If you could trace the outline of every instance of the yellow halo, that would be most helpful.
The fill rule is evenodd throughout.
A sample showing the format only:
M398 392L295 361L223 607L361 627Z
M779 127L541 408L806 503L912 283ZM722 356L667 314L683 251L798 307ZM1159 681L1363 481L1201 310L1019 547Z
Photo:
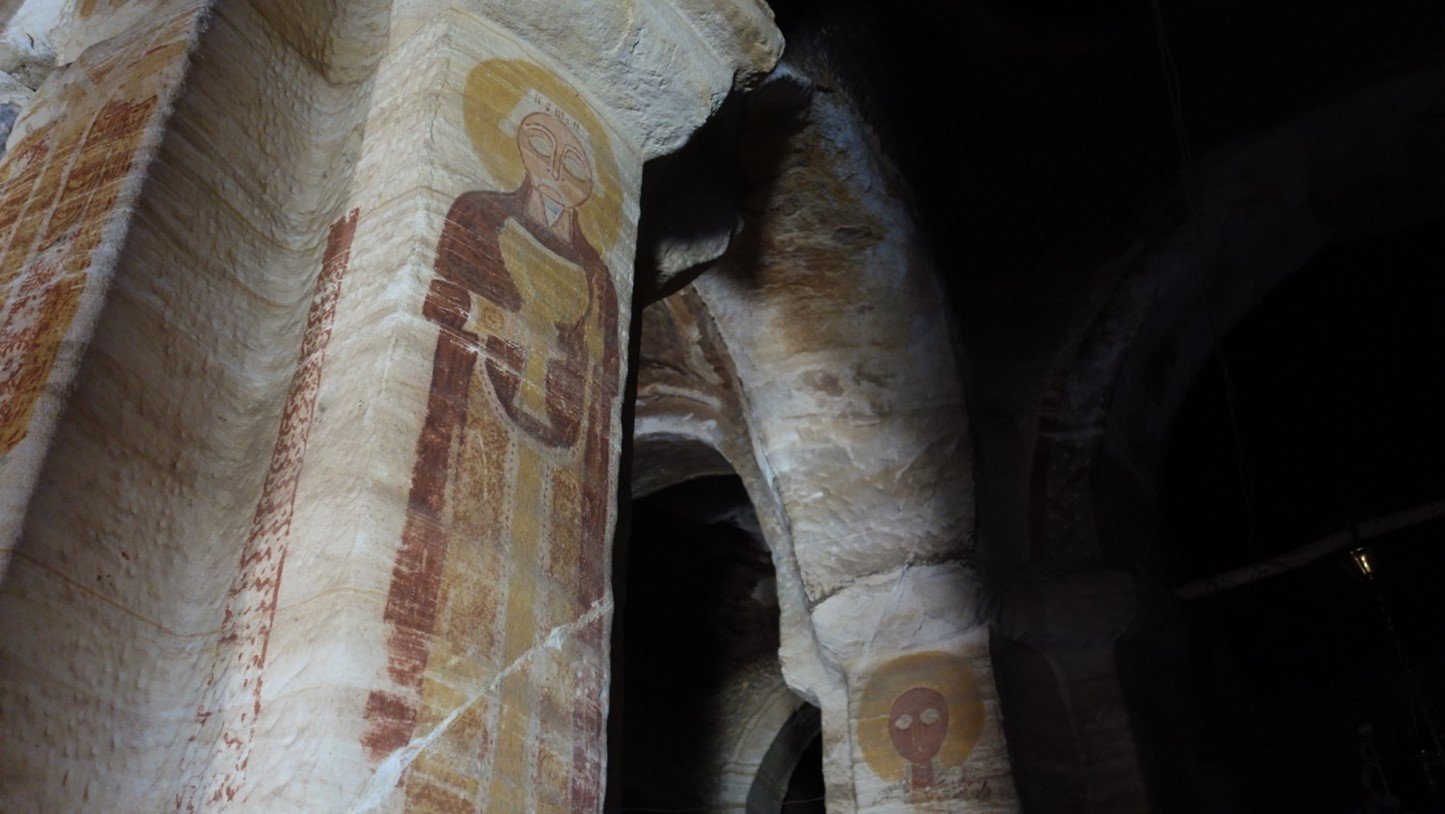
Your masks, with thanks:
M945 742L936 759L946 769L962 765L975 747L982 733L985 714L977 676L966 658L935 651L906 655L880 666L868 679L859 702L857 726L857 737L866 760L875 773L889 782L901 782L905 777L907 763L894 747L889 730L891 706L900 695L916 687L927 687L939 692L948 702L949 724Z

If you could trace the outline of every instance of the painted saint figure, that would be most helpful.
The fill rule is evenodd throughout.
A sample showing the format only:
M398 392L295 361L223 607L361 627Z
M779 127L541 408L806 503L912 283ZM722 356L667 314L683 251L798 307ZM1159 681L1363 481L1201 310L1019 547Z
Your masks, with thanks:
M481 342L487 356L486 371L502 407L521 429L548 446L569 447L576 443L582 416L587 318L597 312L615 327L616 298L606 266L581 231L576 210L590 197L593 181L591 164L577 135L556 115L539 111L524 117L518 129L518 145L527 174L522 188L510 193L468 192L451 207L437 253L436 273L423 313L444 328L436 361L442 362L443 345L449 346L447 364L460 374L475 364L471 342ZM498 325L486 325L485 312L493 306L524 315L527 330L541 332L555 328L559 354L547 360L526 352L517 340L497 334ZM552 337L538 336L541 344L548 344ZM612 339L614 332L604 330L604 339ZM456 408L437 405L445 412ZM578 271L580 279L567 278Z
M416 450L408 511L385 612L391 631L388 671L400 692L373 692L366 713L373 726L365 741L375 760L393 751L452 708L452 693L475 693L479 678L497 669L496 703L479 703L410 767L407 798L475 805L482 799L518 810L579 810L592 808L601 775L595 745L602 737L603 620L594 612L562 653L533 657L519 670L515 659L536 648L535 634L580 619L600 602L606 585L605 550L611 494L611 427L620 384L617 294L601 253L589 240L578 210L596 197L600 180L583 125L551 101L533 93L523 101L514 141L526 176L512 192L465 192L453 202L443 227L423 315L439 326L425 420ZM490 788L475 787L487 773L457 775L449 760L463 755L499 766ZM506 766L546 766L551 781L522 789ZM514 734L529 729L544 733L535 744ZM542 678L560 669L564 679Z
M591 165L577 136L559 117L536 111L521 121L517 142L527 173L521 188L507 193L467 192L452 205L437 249L434 277L422 313L441 327L435 353L427 414L415 461L405 548L418 536L435 536L446 523L446 502L455 449L467 425L470 387L480 351L486 355L485 371L498 403L519 429L546 446L570 448L576 444L583 422L584 390L589 374L611 392L590 400L595 422L608 423L615 388L617 303L609 272L579 227L577 210L592 193ZM404 619L413 630L430 632L436 598L434 594L417 598ZM538 345L554 345L554 357L524 347L518 336L503 332L507 315L521 316ZM604 344L604 371L587 371L587 328ZM567 279L567 271L580 271L579 279ZM424 568L441 566L430 557Z
M938 650L902 654L879 664L871 671L858 699L856 738L866 765L891 788L889 793L910 802L981 800L991 797L990 782L998 779L982 766L966 772L968 760L984 735L989 718L981 691L981 680L968 658L958 653Z
M910 792L920 792L935 786L933 761L946 742L949 723L947 700L938 691L925 687L915 687L905 692L896 699L890 711L889 721L891 739L896 750L909 764L908 787Z

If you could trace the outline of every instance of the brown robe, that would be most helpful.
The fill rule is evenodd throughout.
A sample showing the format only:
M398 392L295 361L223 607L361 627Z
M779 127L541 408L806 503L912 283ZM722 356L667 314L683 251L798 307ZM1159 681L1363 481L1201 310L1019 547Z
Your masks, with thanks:
M445 575L445 567L452 544L498 547L504 560L521 539L501 528L480 528L481 539L464 539L456 516L465 501L500 505L504 499L495 471L488 477L468 476L462 464L470 444L508 445L509 455L493 454L483 466L517 468L516 455L528 455L531 466L578 484L575 498L544 507L553 537L539 542L549 548L540 559L576 558L564 574L548 568L553 583L543 588L571 593L568 614L592 607L604 594L609 499L612 491L610 437L620 380L617 297L609 271L582 232L574 211L569 211L572 240L566 243L531 222L525 213L528 186L511 193L465 192L452 206L437 249L434 278L422 310L439 327L426 417L416 450L409 506L384 618L391 627L389 672L399 692L373 691L365 713L371 726L365 742L376 761L412 740L425 699L423 687L433 643L474 635L484 641L487 634L462 629L445 607L452 591L476 593L478 574ZM603 620L600 616L575 630L568 658L565 699L553 691L533 690L523 702L500 691L500 704L521 705L547 738L572 742L572 766L559 769L566 802L541 805L579 810L595 809L600 769ZM502 242L504 229L519 227L553 256L583 271L589 302L577 323L557 326L552 346L524 347L525 337L487 333L487 326L511 325L516 335L520 321L505 318L523 311L523 290L513 277L530 269L507 269ZM517 404L528 353L548 353L543 416L533 415ZM414 765L407 797L476 805L476 790L464 791L441 781L417 784L420 765ZM487 616L506 615L509 592L523 590L514 584L485 587L492 596L466 600L486 607ZM487 723L479 722L472 743L484 749L497 742ZM486 641L480 662L508 649L503 643ZM589 331L601 331L600 356L587 342ZM475 386L479 355L484 363L485 386ZM539 633L570 619L543 618ZM511 436L501 443L490 441L499 426ZM479 311L495 307L497 314L471 313L475 295ZM513 508L519 513L539 510L519 502ZM570 715L558 715L558 704L571 705Z

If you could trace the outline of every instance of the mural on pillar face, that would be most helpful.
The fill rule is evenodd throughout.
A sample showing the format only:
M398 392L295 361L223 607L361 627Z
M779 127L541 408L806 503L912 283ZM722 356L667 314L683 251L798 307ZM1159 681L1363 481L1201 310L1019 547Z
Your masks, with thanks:
M975 782L967 776L964 765L983 732L985 712L976 675L967 659L939 651L907 655L886 663L874 671L865 684L858 706L857 737L868 766L886 782L897 784L909 801L983 799L991 795L986 780Z
M460 104L465 133L502 191L465 191L454 200L443 224L422 315L438 328L427 405L413 469L409 505L384 616L390 628L389 688L370 693L365 746L377 763L445 722L445 732L412 762L405 782L408 807L472 810L483 802L495 810L594 810L600 803L604 630L603 598L613 489L612 423L621 382L618 295L604 258L620 234L619 174L603 126L578 92L544 68L523 61L490 60L470 70ZM570 635L555 648L540 647L547 632L566 628Z
M38 91L25 117L28 125L0 164L0 344L0 472L4 472L5 457L29 435L43 393L62 391L73 359L55 369L85 295L98 296L103 287L91 279L110 272L96 261L108 233L127 214L119 204L127 181L138 183L131 170L141 155L145 135L157 127L162 110L159 99L173 88L188 47L189 20L179 20L152 34L144 45L96 50L87 65L79 64Z

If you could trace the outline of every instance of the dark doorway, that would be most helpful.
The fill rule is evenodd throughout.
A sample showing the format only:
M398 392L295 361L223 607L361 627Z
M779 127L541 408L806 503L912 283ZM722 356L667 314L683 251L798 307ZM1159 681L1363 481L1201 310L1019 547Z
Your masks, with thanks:
M1170 440L1162 498L1167 566L1176 585L1281 556L1336 531L1445 498L1445 224L1435 224L1324 251L1243 319L1222 341L1223 355L1207 364L1182 409ZM1445 611L1438 586L1445 574L1445 522L1437 519L1339 549L1300 568L1189 602L1189 658L1201 714L1194 754L1219 783L1227 810L1337 812L1445 812L1445 771L1437 739L1445 665ZM1350 551L1367 552L1369 576Z
M824 814L826 810L824 802L825 787L822 763L822 738L820 734L813 738L799 760L794 770L781 807L783 814Z
M776 661L779 644L779 622L772 562L744 488L737 477L709 477L689 481L634 502L623 584L617 585L620 607L614 631L615 648L610 759L614 764L608 811L706 811L719 781L718 768L728 749L727 719L739 702L737 675L761 661Z

